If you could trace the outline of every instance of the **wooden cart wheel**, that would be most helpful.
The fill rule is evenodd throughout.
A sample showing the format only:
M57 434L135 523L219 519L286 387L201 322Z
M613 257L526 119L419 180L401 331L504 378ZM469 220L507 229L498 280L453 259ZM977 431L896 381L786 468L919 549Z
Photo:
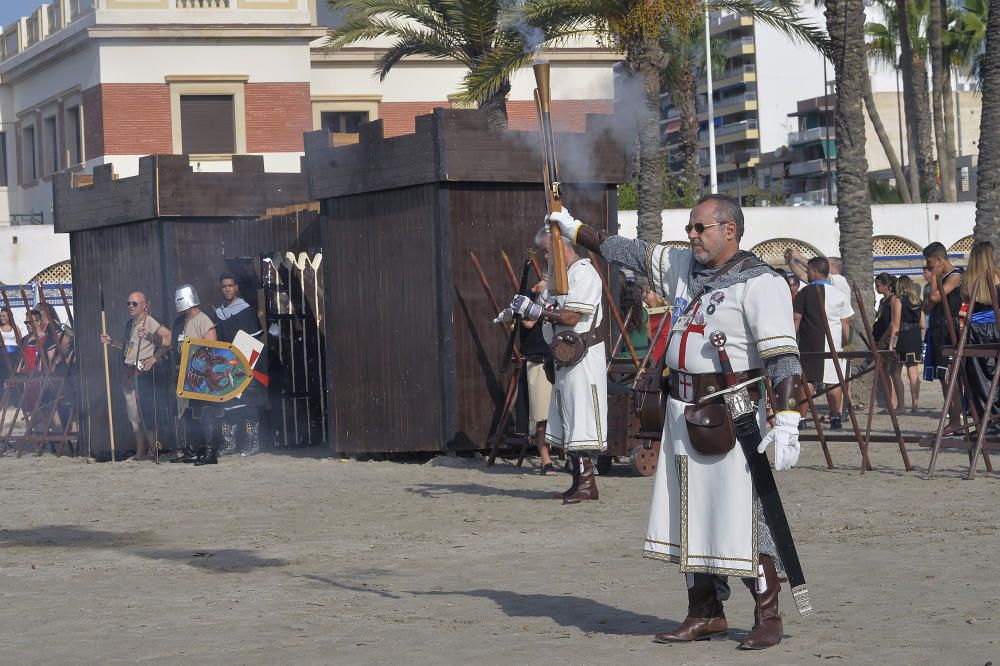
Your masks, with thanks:
M645 477L653 475L655 472L660 446L659 442L653 442L649 449L643 445L639 445L633 448L630 455L630 463L632 471L637 475Z
M596 468L599 475L606 475L611 469L613 463L614 457L610 455L600 455L597 457Z

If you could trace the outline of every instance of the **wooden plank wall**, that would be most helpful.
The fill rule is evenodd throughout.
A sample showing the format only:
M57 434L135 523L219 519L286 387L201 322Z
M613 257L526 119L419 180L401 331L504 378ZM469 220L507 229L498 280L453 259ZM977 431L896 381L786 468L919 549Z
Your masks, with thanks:
M71 255L74 289L75 341L80 373L81 427L81 451L87 452L88 442L92 455L100 457L110 455L102 346L100 342L100 299L98 285L102 283L105 298L108 332L115 340L121 340L128 315L125 304L130 291L143 291L152 305L163 301L162 268L159 245L159 230L154 220L140 223L110 227L71 235ZM120 380L121 351L109 349L111 391L117 453L134 447L125 409ZM151 314L168 326L172 316L153 305ZM173 428L173 423L162 423L164 429Z
M73 174L68 171L58 172L53 179L53 202L54 228L57 233L71 232L100 226L104 227L154 218L156 214L156 188L155 157L142 157L140 161L140 170L137 176L115 180L112 164L94 167L92 183L82 187L74 187Z
M485 445L495 400L501 400L504 387L496 372L506 341L503 330L491 321L496 315L471 263L469 252L475 252L501 306L505 306L513 296L514 290L501 259L500 250L507 252L518 276L535 234L544 222L544 195L541 185L462 183L451 183L447 185L451 223L451 271L454 288L454 323L457 429L450 437L457 448L472 446L481 448ZM607 229L607 210L604 185L582 190L569 188L565 197L575 216L603 229ZM530 274L533 283L535 276L533 270Z
M438 188L432 185L406 188L329 200L324 211L330 220L324 232L324 265L326 269L326 325L330 431L335 434L335 450L343 452L441 451L444 442L443 421L446 415L441 392L438 310L435 304L439 287L436 274L435 215Z
M381 120L363 124L359 143L334 148L328 131L306 133L306 159L310 197L317 200L390 189L435 181L542 183L542 157L539 132L490 131L482 111L438 108L431 114L416 118L416 133L384 139ZM561 133L555 137L563 182L621 183L627 181L625 152L614 131L616 118L612 116L590 115L587 134Z
M197 217L255 217L263 215L268 208L290 206L308 201L305 175L298 173L265 173L263 159L260 155L233 156L233 172L194 172L186 155L154 155L140 158L138 175L126 178L114 178L113 165L95 167L91 184L80 178L75 182L69 172L57 174L54 180L54 222L56 232L72 232L168 216Z

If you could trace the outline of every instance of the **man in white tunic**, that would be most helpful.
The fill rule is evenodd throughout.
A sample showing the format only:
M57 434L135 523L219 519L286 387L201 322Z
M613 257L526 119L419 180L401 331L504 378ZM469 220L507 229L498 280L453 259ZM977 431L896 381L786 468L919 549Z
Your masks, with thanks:
M796 464L799 452L796 403L801 374L791 306L784 278L753 255L738 249L744 226L741 208L729 198L710 194L693 207L686 230L692 249L680 249L604 234L573 219L566 210L550 215L569 239L647 277L653 289L675 307L666 358L670 373L670 388L644 556L678 563L688 582L688 616L678 628L655 635L658 642L688 642L728 632L722 603L730 596L727 575L741 576L756 601L754 630L739 644L742 649L762 649L781 642L783 628L778 608L779 574L783 567L751 479L746 456L729 428L729 414L697 402L725 386L719 354L708 338L714 331L724 332L731 367L740 381L766 374L774 385L776 424L759 445L758 452L775 442L775 469L784 470ZM761 433L766 431L765 408L758 382L751 385L750 397L757 401Z
M546 341L551 344L557 335L571 331L582 338L585 351L581 357L563 365L557 360L545 438L550 445L563 448L569 456L573 475L571 487L567 491L552 496L566 504L599 499L592 456L607 449L607 391L606 352L602 332L602 289L601 278L589 259L580 257L567 239L563 239L567 268L569 289L566 295L550 295L547 289L536 302L527 296L517 295L506 312L516 314L528 321L541 320ZM551 238L546 227L539 231L535 240L547 261Z

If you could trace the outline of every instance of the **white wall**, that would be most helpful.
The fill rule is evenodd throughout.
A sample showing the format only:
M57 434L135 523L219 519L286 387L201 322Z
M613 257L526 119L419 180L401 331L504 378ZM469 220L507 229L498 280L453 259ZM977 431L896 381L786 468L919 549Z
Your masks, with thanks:
M268 43L237 40L216 40L152 41L148 38L137 40L113 40L102 43L100 47L100 83L165 83L165 77L173 75L232 75L249 76L249 83L268 82L304 82L310 80L310 56L308 47L303 43Z
M975 204L971 202L945 204L873 205L872 212L875 236L894 235L911 241L921 248L934 241L939 241L947 247L972 233L975 215ZM825 255L839 256L839 228L836 222L836 206L804 206L798 207L744 208L745 231L741 246L747 250L764 241L782 238L798 239L808 243ZM662 211L663 241L685 241L686 236L682 228L688 223L689 209L676 209ZM637 211L620 211L618 217L621 235L634 238L636 233Z
M311 74L311 90L314 97L341 95L382 95L381 102L441 102L459 91L467 69L461 65L426 61L416 61L400 63L392 69L383 83L373 73L374 63L344 63L335 61L319 63L313 67ZM552 64L551 86L553 99L569 100L580 99L613 99L613 62L600 60L586 63L566 63L558 61ZM524 68L513 76L510 100L532 100L535 86L534 78L530 68Z
M11 81L5 78L4 85L12 90L13 110L18 113L26 109L47 101L58 95L75 88L85 90L99 83L100 61L97 46L89 45L79 51L74 52L71 56L48 64L34 71L31 75Z
M25 282L46 268L70 258L69 234L55 234L51 224L35 226L0 226L0 282L7 284L16 284Z

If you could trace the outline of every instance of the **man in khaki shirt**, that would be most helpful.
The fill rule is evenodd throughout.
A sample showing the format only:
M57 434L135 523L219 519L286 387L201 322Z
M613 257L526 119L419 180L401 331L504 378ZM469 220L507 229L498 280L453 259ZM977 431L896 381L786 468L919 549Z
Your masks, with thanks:
M170 331L149 314L149 307L145 294L141 292L131 292L126 303L130 318L126 325L127 341L123 348L123 386L128 418L136 439L136 453L133 460L149 460L156 449L155 425L156 421L156 389L153 368L170 350L171 340ZM101 343L119 347L109 336L101 335Z

